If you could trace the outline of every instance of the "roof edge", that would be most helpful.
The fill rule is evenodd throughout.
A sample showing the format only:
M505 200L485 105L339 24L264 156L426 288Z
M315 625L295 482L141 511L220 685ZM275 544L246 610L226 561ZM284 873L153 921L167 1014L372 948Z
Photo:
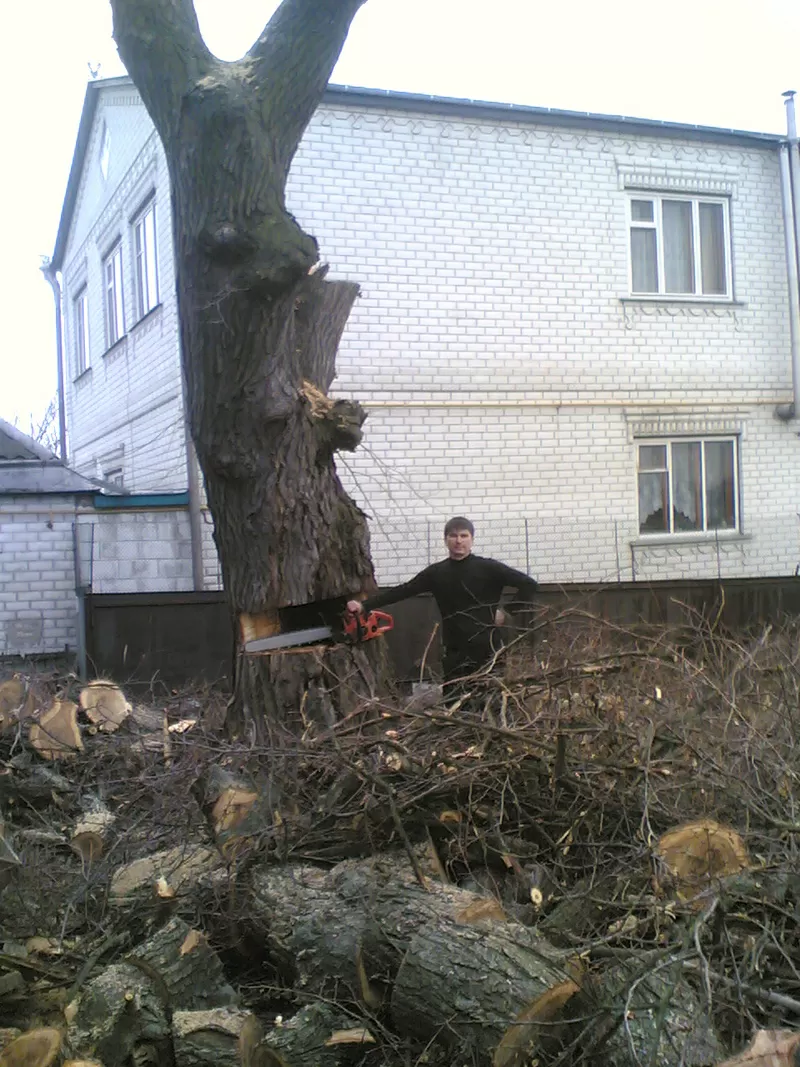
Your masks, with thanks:
M496 121L513 121L526 124L602 130L691 140L741 144L768 148L776 147L786 140L783 135L634 117L505 103L336 84L329 84L320 103L387 109L457 117L473 117ZM56 272L61 269L99 94L103 89L134 85L133 80L127 75L88 82L52 258L48 267Z
M12 424L0 417L0 431L33 454L29 460L8 460L2 462L6 463L27 462L61 462L56 455L29 435L20 430Z
M513 120L521 123L590 128L663 135L674 138L757 144L767 147L777 146L786 140L784 136L776 134L607 114L539 107L535 106L420 94L343 85L330 84L325 91L323 102L332 104L357 103L366 107L417 111L423 113L481 117L497 120Z
M92 80L87 83L72 160L53 253L48 268L53 271L61 270L63 259L85 159L100 91L105 88L133 85L133 81L127 74L119 77Z

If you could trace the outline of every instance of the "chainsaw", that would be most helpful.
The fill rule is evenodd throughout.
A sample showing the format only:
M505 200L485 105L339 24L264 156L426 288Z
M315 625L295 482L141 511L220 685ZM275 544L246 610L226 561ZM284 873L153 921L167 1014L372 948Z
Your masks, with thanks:
M267 636L255 637L244 641L243 649L246 654L277 652L288 649L328 642L333 643L360 644L383 635L393 628L393 619L391 615L380 611L375 611L356 613L345 611L340 622L309 628L277 632Z

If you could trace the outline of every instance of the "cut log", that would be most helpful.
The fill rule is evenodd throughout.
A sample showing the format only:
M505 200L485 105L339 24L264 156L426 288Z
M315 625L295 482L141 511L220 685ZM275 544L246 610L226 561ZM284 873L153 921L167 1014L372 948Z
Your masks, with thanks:
M747 869L750 865L748 853L741 836L732 829L710 820L700 820L671 829L659 839L656 850L656 884L659 889L674 892L680 900L692 899L711 887L715 881Z
M255 835L272 826L277 801L269 787L260 788L245 776L233 773L214 764L205 776L196 783L195 790L202 809L206 815L218 846L224 856L230 860L243 846L247 838Z
M155 895L158 880L163 879L176 896L192 895L201 889L211 888L214 872L225 873L225 865L215 849L199 844L187 844L155 853L137 860L117 870L112 877L110 889L110 899L112 903L121 903L140 895Z
M99 859L103 855L105 841L114 823L114 816L101 799L94 797L84 800L85 812L76 822L73 828L70 842L72 847L81 857L85 864L89 864Z
M369 1048L375 1041L367 1028L354 1026L353 1018L327 1004L318 1002L306 1006L288 1020L276 1024L259 1043L251 1054L251 1067L337 1067L345 1062L352 1062L353 1048ZM341 1035L349 1030L352 1038L358 1037L358 1042L343 1040Z
M239 1055L239 1042L245 1022L251 1017L250 1013L231 1008L218 1008L205 1011L174 1011L172 1019L173 1043L176 1067L241 1067L242 1062Z
M479 930L448 923L423 926L412 939L394 983L390 1009L396 1030L450 1045L454 1053L472 1057L471 1062L489 1065L498 1048L513 1046L518 1028L525 1022L525 1015L545 993L571 979L569 960L530 929L516 924L495 924ZM536 1031L530 1029L527 1034L532 1039ZM527 1041L519 1053L527 1052Z
M115 732L131 713L132 708L119 687L113 682L101 680L91 681L81 692L79 698L80 705L91 722L102 732Z
M591 986L584 985L580 998L576 998L576 1011L597 1019L597 1033L602 1032L601 1047L598 1051L606 1067L637 1067L644 1062L663 1067L711 1067L724 1057L724 1051L713 1029L710 1019L694 991L683 975L679 964L660 969L644 970L632 960L631 964L613 966L596 976Z
M202 932L193 929L177 915L126 958L126 962L141 968L158 982L171 1009L192 1011L235 1005L237 998L233 989L226 981L221 961Z
M364 982L391 983L413 936L424 923L459 922L467 926L502 920L505 916L498 904L462 889L431 880L425 889L418 884L405 854L385 854L371 860L345 861L328 871L313 867L260 866L252 871L250 915L276 966L305 989L320 994L342 984L356 998L369 1001Z
M718 1064L717 1067L796 1067L800 1050L800 1033L782 1030L765 1031L760 1029L749 1046L739 1055Z
M21 1035L22 1031L15 1027L0 1027L0 1051L3 1051L13 1040Z
M172 1053L167 998L156 976L152 978L131 963L112 964L87 985L78 1002L67 1006L65 1016L70 1020L67 1036L70 1051L75 1058L99 1059L107 1067L128 1067L134 1048L139 1053L146 1051L152 1056L149 1062L169 1064Z
M10 1042L0 1054L0 1067L50 1067L58 1060L62 1046L62 1035L59 1030L52 1028L39 1028L24 1033Z
M0 736L15 729L24 714L23 710L26 704L26 687L23 680L16 676L0 683Z
M77 705L70 701L55 701L52 706L31 724L29 735L30 744L36 749L43 758L53 761L72 757L84 748L83 742L77 720Z

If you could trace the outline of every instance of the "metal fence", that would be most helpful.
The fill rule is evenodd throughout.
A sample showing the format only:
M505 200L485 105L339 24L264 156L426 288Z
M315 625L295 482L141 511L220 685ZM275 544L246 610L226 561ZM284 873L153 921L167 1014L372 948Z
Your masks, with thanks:
M629 521L608 516L583 516L572 519L543 514L475 519L475 553L496 558L547 584L607 583L793 575L800 572L800 521L797 515L760 516L752 531L666 538L641 537ZM114 513L80 521L75 528L79 586L97 593L184 591L192 589L191 545L187 512L173 510L168 512ZM390 519L372 518L370 523L372 552L378 583L383 586L400 583L447 554L443 539L444 519L415 518L396 513ZM221 589L221 575L209 525L204 526L205 589Z

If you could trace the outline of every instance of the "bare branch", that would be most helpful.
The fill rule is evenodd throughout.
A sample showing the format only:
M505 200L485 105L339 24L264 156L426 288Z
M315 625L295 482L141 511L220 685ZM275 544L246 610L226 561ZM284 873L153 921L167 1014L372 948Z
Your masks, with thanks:
M253 65L253 82L262 101L263 120L275 135L276 161L285 177L307 125L318 105L345 41L353 18L365 0L284 0L247 56Z
M196 14L192 0L111 0L113 16L113 35L123 62L133 78L145 104L163 140L171 140L176 130L180 112L180 102L185 93L217 63L202 39Z

